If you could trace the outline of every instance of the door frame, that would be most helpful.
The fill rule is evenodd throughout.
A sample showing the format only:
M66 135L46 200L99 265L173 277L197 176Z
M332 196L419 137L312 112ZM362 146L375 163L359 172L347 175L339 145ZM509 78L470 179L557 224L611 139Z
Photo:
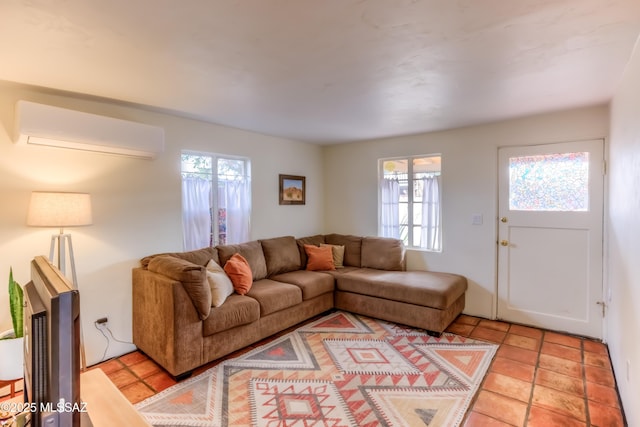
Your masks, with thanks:
M549 142L497 145L495 155L496 162L495 213L495 264L494 269L495 279L491 313L493 319L500 320L498 316L499 306L499 266L500 216L500 150L504 148L512 148L536 146L551 146L557 144L598 140L602 141L602 156L603 160L602 173L602 251L602 268L601 275L602 299L605 303L605 314L601 319L602 342L606 344L608 338L607 329L612 297L609 279L609 175L609 139L607 135L598 137L589 137L559 141Z

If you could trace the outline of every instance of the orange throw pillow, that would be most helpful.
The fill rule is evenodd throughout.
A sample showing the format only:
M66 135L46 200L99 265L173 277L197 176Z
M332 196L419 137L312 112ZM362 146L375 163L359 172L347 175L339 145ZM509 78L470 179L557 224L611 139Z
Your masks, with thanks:
M317 270L335 270L335 266L333 260L332 248L328 246L321 247L305 244L304 248L308 258L306 270L316 271Z
M246 259L238 253L236 253L225 263L224 270L231 280L235 291L241 295L245 295L250 289L253 282L251 269Z

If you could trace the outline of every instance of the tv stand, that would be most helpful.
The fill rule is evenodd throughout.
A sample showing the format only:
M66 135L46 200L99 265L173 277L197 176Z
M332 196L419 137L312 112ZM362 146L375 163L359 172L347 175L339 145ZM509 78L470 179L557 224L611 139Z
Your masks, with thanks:
M129 401L124 397L113 383L108 378L101 369L97 368L81 373L81 401L86 403L89 416L93 427L108 427L117 426L140 427L151 427L151 425L140 415Z

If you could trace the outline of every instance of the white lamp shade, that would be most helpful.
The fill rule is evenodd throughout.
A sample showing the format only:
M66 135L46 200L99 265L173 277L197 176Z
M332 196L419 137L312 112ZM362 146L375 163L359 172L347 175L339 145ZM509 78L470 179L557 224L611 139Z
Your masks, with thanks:
M65 227L91 225L92 223L91 203L90 194L86 193L42 192L32 192L30 204L27 219L27 225L33 226L56 227Z

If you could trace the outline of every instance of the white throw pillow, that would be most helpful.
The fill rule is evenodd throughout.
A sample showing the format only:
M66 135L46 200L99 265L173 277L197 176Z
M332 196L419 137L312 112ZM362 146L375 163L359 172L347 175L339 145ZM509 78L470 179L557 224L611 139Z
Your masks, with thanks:
M212 299L211 306L214 307L220 307L230 295L234 293L234 288L230 279L220 265L218 265L213 259L209 261L206 267L207 280L211 290Z

